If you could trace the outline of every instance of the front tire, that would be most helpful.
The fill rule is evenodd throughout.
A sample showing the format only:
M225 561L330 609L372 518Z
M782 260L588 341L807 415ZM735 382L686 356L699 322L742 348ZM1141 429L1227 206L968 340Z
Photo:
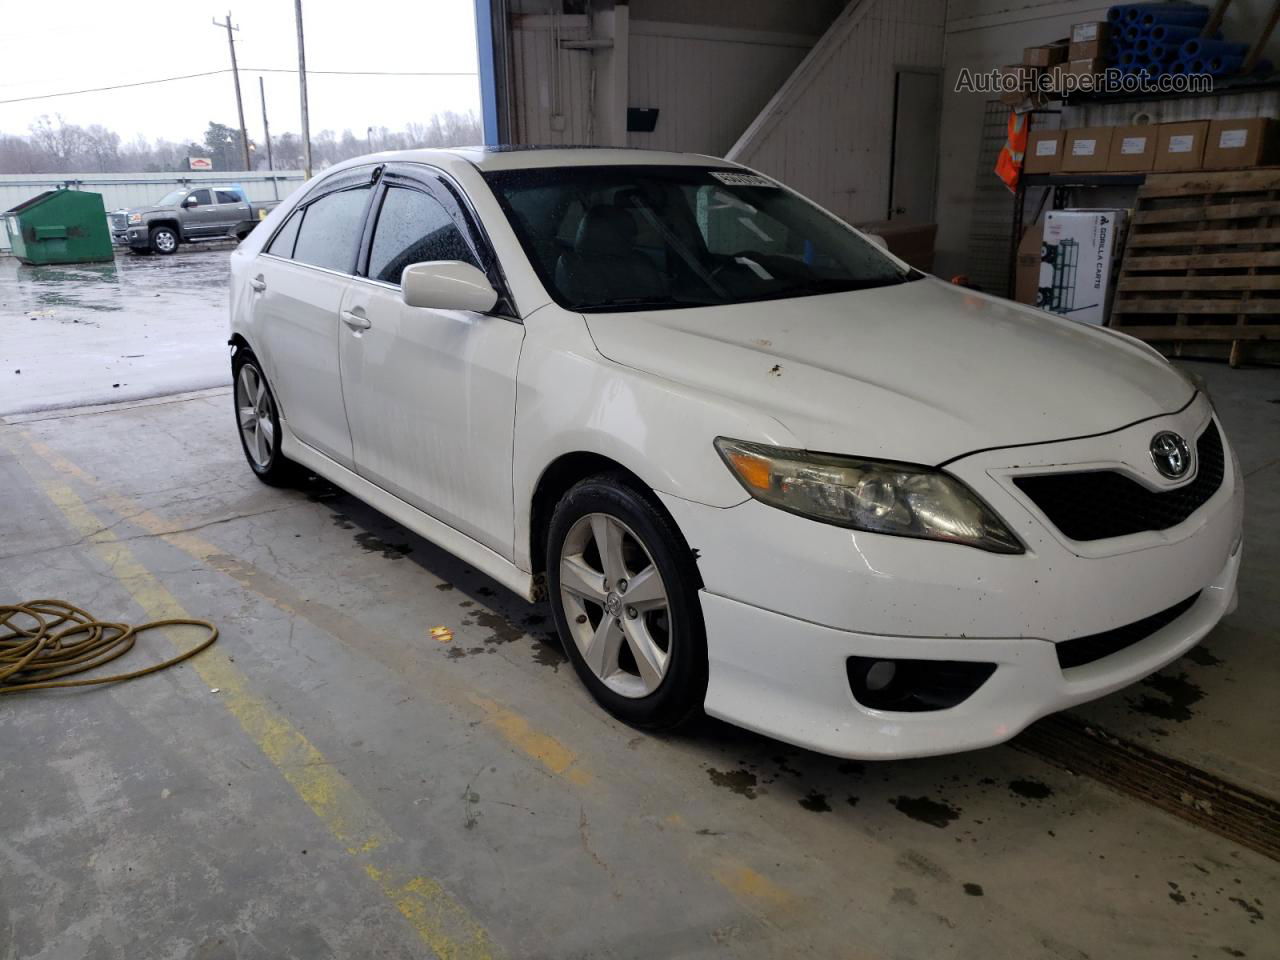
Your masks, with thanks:
M233 361L233 399L239 436L246 459L259 480L271 486L286 486L296 481L300 472L296 464L280 452L281 431L277 406L265 376L255 356L247 351L238 351Z
M149 233L149 246L153 252L163 255L170 255L176 252L179 242L177 234L173 228L163 226L152 228Z
M699 581L693 555L671 519L627 475L610 473L589 478L575 485L557 504L548 529L547 577L554 619L565 650L579 677L597 702L617 718L635 727L669 730L700 712L707 686L707 656L705 630L697 594Z

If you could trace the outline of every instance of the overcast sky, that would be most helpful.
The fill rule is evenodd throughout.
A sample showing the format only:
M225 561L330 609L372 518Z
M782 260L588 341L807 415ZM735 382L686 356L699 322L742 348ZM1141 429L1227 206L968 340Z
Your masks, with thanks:
M362 138L370 125L397 129L443 110L479 111L473 0L303 0L311 131L350 129ZM0 100L230 68L226 31L211 24L227 14L227 0L44 0L40 2L5 0L0 38ZM226 74L135 88L0 105L0 132L25 135L37 116L61 114L70 124L103 124L128 141L140 133L149 139L200 140L209 120L237 125L232 74ZM242 29L236 35L247 128L252 139L262 139L262 109L256 68L297 68L294 0L235 0L231 21ZM301 130L297 74L266 73L264 78L272 134ZM358 77L311 74L311 70L463 72L458 77Z

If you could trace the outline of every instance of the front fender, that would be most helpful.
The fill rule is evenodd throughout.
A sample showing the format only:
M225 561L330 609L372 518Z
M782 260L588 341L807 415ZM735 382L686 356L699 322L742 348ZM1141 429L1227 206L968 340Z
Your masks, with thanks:
M586 452L610 459L635 474L652 490L715 507L731 507L749 498L722 462L712 443L718 435L795 447L798 439L776 420L740 404L612 362L595 351L582 316L549 306L529 318L518 374L513 475L515 502L515 560L528 570L531 504L538 482L549 465L566 454Z

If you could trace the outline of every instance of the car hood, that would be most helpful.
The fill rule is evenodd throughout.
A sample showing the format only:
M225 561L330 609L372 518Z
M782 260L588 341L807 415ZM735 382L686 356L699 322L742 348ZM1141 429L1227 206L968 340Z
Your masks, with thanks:
M908 283L854 292L715 307L584 315L597 349L612 361L751 405L781 422L804 449L934 464L980 449L1065 439L1111 431L1136 421L1177 411L1194 396L1194 388L1162 358L1145 346L1107 331L928 278Z

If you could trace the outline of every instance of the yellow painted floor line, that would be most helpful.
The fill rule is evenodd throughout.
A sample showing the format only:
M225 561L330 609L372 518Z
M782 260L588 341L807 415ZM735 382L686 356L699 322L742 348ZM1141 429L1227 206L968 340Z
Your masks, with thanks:
M263 592L256 569L227 555L224 550L193 533L175 529L175 523L148 510L131 498L109 491L98 479L25 431L23 437L30 449L56 471L94 488L98 501L111 512L225 574L287 614L306 618L309 612L302 603L292 602L277 590ZM580 788L592 785L596 779L575 752L553 736L535 729L523 715L494 700L469 692L464 699L480 709L489 727L520 753L539 763L547 770ZM721 855L707 866L712 877L737 898L777 925L781 915L796 910L802 901L736 858ZM404 891L407 885L392 888ZM102 526L95 521L94 530Z
M489 722L507 742L540 763L553 774L564 777L576 786L587 786L593 782L593 776L580 765L576 754L555 738L533 729L523 716L492 700L472 694L467 698L483 710Z
M393 850L402 845L389 826L355 788L293 724L252 692L248 679L215 645L188 662L208 687L220 689L219 700L340 844L361 862L363 869L441 960L488 960L500 954L482 925L436 881L390 865ZM85 503L67 484L38 475L23 467L76 532L88 540L108 570L127 589L148 619L191 618L176 598L138 561L133 552L102 524ZM51 451L39 443L32 448L58 470Z

